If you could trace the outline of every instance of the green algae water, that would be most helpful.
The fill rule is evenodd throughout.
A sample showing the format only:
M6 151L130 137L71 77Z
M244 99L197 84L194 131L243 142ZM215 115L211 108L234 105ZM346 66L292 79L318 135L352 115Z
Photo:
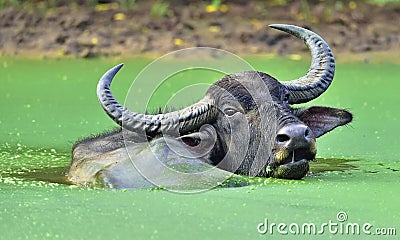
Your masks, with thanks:
M76 140L116 126L104 113L98 103L95 91L98 79L107 69L123 61L127 65L118 75L111 88L117 97L122 102L134 78L152 60L144 58L135 59L83 60L28 60L8 58L0 58L0 239L227 239L280 239L284 237L354 239L365 239L369 234L374 240L383 237L395 239L400 233L400 189L398 185L400 175L399 130L400 119L398 90L400 86L400 65L388 62L372 63L358 62L338 64L335 79L330 88L319 98L307 104L329 106L349 109L354 115L354 122L348 126L340 128L318 139L318 163L312 163L310 175L299 181L255 178L250 186L234 188L219 188L196 194L178 194L160 190L108 190L79 187L67 184L65 175L71 156L71 147ZM297 61L280 58L273 59L259 57L245 59L256 68L282 80L295 78L302 75L309 66L308 60ZM150 104L150 109L164 103L182 84L166 84ZM199 74L199 78L210 79L210 83L220 78L218 74Z

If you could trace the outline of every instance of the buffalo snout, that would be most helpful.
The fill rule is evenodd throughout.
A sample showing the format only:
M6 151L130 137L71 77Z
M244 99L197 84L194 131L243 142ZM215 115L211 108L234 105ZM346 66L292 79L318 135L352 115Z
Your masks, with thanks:
M280 148L285 147L288 151L292 151L301 148L308 148L312 144L313 140L314 139L313 134L310 128L303 124L293 124L285 126L278 131L276 138L276 143L279 149Z
M278 132L275 139L275 150L276 148L275 156L274 171L273 175L278 178L299 179L305 175L309 169L308 162L315 159L316 151L316 143L314 135L311 129L307 126L300 123L285 125Z

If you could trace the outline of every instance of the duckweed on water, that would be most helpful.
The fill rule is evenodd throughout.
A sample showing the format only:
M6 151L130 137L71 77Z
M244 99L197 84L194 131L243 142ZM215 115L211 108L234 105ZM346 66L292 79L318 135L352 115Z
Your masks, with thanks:
M46 172L46 174L38 175L34 174L38 171L54 169L61 168L65 169L69 162L70 157L66 154L57 153L55 149L36 149L27 147L20 144L17 144L13 146L9 144L2 144L0 147L0 183L23 186L55 187L59 185L59 183L51 181L51 179L45 179L50 171ZM58 172L55 177L61 179L64 177L62 172ZM41 178L47 180L45 181L37 180Z
M32 171L35 169L56 167L65 166L69 164L70 158L69 154L57 153L55 149L50 149L40 148L36 149L32 148L19 144L15 145L5 144L0 144L0 167L1 171L6 171L3 173L18 173L18 171Z
M400 76L400 67L393 63L372 64L360 63L338 64L336 76L331 88L311 104L347 108L354 113L355 118L351 126L338 129L318 139L318 163L311 163L311 173L301 181L244 177L228 181L226 185L198 194L176 194L162 190L108 190L67 185L64 175L70 161L70 151L75 140L115 127L100 108L94 92L99 75L106 69L123 61L118 59L104 60L40 60L4 59L2 72L2 93L0 97L0 112L7 113L0 115L0 181L0 239L43 239L47 238L76 239L166 239L172 236L176 239L185 239L189 236L201 239L243 239L270 238L257 233L257 225L267 219L272 222L295 223L314 222L318 224L335 219L339 210L348 213L348 222L370 223L377 227L395 227L400 231L400 212L398 184L400 173L399 137L396 133L400 119L398 91L400 83L395 76ZM248 59L255 68L282 79L291 79L303 75L309 60L268 59L262 57ZM119 100L123 100L127 90L135 76L150 59L126 59L126 69L122 70L112 89ZM159 103L171 96L174 84L166 84L165 92L161 92L154 102ZM199 78L210 79L210 83L216 81L208 75L202 76L192 74ZM179 83L192 84L192 80ZM327 234L324 238L337 237Z

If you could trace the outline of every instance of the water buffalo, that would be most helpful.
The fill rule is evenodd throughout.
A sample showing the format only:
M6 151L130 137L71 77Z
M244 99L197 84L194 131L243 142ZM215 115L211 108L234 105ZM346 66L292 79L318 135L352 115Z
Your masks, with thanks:
M211 187L222 182L234 173L240 175L296 179L304 178L309 169L309 161L315 160L317 138L339 126L352 122L352 114L346 110L319 106L292 108L290 104L298 104L307 102L321 95L330 85L334 77L335 65L334 58L326 42L314 32L291 25L275 24L271 27L291 34L304 41L311 51L312 63L306 75L295 80L280 82L266 73L255 71L246 71L227 75L209 87L204 98L190 106L180 110L154 114L143 114L131 111L116 100L110 89L111 82L123 64L116 66L102 76L97 87L97 95L103 110L121 127L117 130L87 138L76 143L72 151L72 162L68 174L69 181L78 184L90 184L120 188L137 188L161 185L174 190L206 188Z

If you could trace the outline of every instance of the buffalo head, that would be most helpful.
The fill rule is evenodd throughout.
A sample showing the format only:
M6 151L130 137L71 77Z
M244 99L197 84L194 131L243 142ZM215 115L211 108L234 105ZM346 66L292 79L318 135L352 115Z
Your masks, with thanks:
M334 58L326 42L318 35L308 30L295 26L278 24L271 27L287 32L303 40L310 50L312 57L312 63L306 75L295 80L280 82L266 73L254 71L248 71L227 75L212 85L206 93L205 97L196 103L181 110L153 115L134 112L119 103L114 97L110 89L111 81L123 65L119 65L111 69L100 79L97 89L97 94L102 107L105 111L123 130L122 132L143 135L147 141L154 141L164 136L171 136L176 139L181 140L190 151L203 151L202 143L206 143L212 139L207 156L201 160L230 172L252 176L274 177L292 179L300 179L305 176L309 169L309 161L314 160L317 152L316 138L339 126L349 123L352 119L352 115L347 110L316 106L301 108L294 108L290 105L304 103L316 98L328 89L333 79L335 70ZM75 148L73 157L84 157L83 153L76 150L79 144ZM107 136L102 139L103 144L110 144Z

